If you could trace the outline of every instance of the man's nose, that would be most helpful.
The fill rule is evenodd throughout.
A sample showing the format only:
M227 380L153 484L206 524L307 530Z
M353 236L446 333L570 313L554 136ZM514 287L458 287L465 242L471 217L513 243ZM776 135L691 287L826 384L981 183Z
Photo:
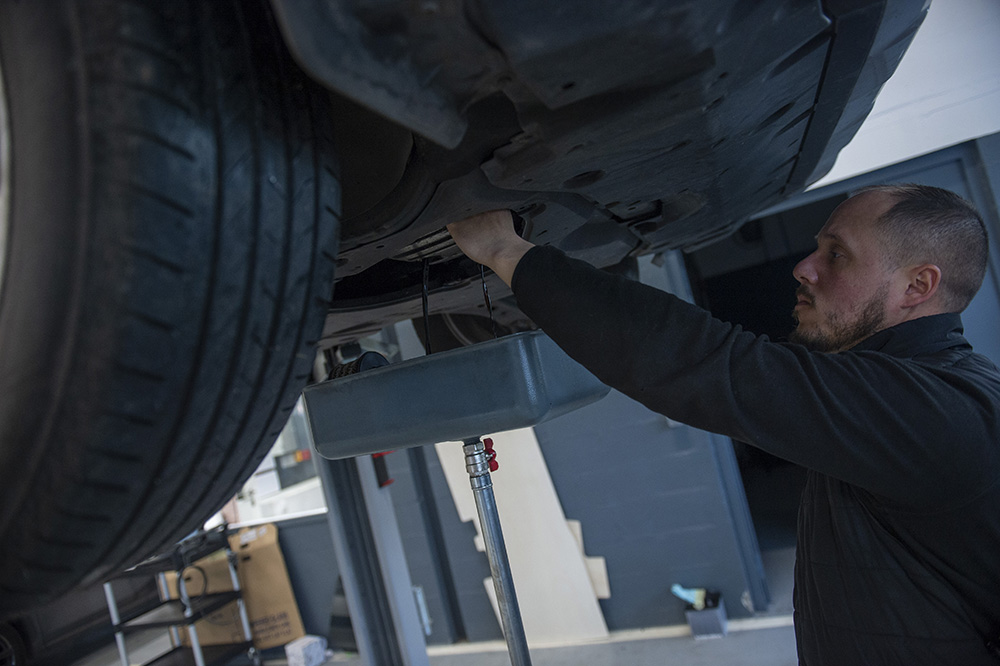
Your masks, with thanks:
M814 261L816 253L815 252L802 259L793 269L793 277L801 284L807 283L814 284L817 279L817 275Z

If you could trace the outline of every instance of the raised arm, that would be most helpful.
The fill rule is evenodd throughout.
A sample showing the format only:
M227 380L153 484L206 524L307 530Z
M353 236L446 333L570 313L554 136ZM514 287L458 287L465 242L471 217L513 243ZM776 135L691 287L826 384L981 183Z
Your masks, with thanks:
M512 215L508 210L489 211L449 225L448 229L459 248L471 259L490 268L510 287L514 271L522 256L535 245L518 236L514 229Z
M988 483L980 466L969 462L983 459L982 447L992 442L981 401L994 399L963 390L964 382L947 368L930 368L873 351L828 354L809 352L802 346L775 343L715 319L706 311L658 290L596 269L550 248L535 247L513 234L508 213L491 213L450 226L457 242L475 260L493 268L511 286L520 308L570 355L607 384L672 419L748 442L776 455L874 492L917 504L960 500ZM928 466L938 471L928 477Z

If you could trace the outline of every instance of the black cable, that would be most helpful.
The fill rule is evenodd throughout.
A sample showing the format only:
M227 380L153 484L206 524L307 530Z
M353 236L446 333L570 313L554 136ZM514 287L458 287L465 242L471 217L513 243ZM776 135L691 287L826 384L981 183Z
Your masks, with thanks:
M185 568L184 573L189 569L197 570L201 574L203 581L203 588L201 593L198 597L197 603L200 607L207 595L208 583L208 579L206 571L200 566L196 564L190 564ZM217 626L227 626L231 623L224 618L220 620L214 620L210 614L199 618L209 624ZM193 607L196 602L192 602Z
M480 272L485 304L489 316L494 339L498 338L495 321L493 313L491 301L485 277L485 269L484 265L480 264Z
M422 287L422 305L425 353L428 355L432 353L430 336L429 323L428 291L429 289L429 259L425 258L423 262Z
M181 578L183 578L188 569L194 569L200 573L203 581L203 585L201 593L197 597L197 602L200 604L207 595L208 583L208 579L207 574L201 566L194 564L188 564L180 573ZM191 596L188 592L188 599L191 600ZM185 587L186 589L186 582Z

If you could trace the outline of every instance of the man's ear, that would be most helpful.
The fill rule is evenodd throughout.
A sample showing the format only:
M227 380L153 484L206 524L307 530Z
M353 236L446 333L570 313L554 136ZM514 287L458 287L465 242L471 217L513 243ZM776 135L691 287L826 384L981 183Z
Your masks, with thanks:
M914 307L928 301L934 297L940 287L941 277L941 271L939 267L933 264L924 264L912 267L907 272L908 282L903 301L903 307Z

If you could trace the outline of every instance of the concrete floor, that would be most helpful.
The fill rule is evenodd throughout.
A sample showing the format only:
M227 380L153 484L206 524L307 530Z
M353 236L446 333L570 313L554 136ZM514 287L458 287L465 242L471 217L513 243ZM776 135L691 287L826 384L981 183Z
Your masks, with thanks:
M792 602L792 569L794 562L794 546L786 546L763 551L762 556L772 600L768 610L750 619L729 621L729 635L722 638L695 640L684 626L613 632L609 638L601 642L564 646L531 648L532 666L793 666L797 664L794 634L791 620ZM429 666L509 666L505 644L494 642L428 647ZM163 633L129 638L130 664L142 664L170 649L169 637ZM116 646L110 645L71 666L121 666ZM361 664L360 658L350 655L339 655L326 664ZM284 666L284 659L268 659L265 666Z
M533 666L671 666L795 666L797 662L793 629L789 626L733 632L724 638L697 640L690 637L646 638L613 638L607 643L531 649ZM498 645L470 645L453 650L430 649L429 666L509 666L510 662L505 649ZM73 666L121 666L116 653L109 650L77 663ZM361 664L360 658L341 655L325 663L331 666L338 664ZM132 664L144 663L142 651L133 651ZM265 666L282 666L287 663L281 659L268 659Z
M789 619L785 626L732 631L724 638L696 640L689 636L654 637L658 631L613 633L610 641L600 643L531 650L532 666L724 666L794 666L798 663L795 648L794 632ZM448 651L431 648L430 666L509 666L508 654L497 645L491 651L463 652L453 649ZM647 638L642 638L641 633L652 634Z
M687 633L686 627L674 627L613 633L609 639L598 643L531 649L532 666L795 666L797 662L794 634L789 615L730 622L730 634L721 638L696 640ZM503 642L447 646L434 646L428 649L430 666L509 666L510 662ZM130 644L130 663L142 664L170 647L165 636L151 641ZM72 666L121 666L116 649L109 647ZM340 654L325 663L330 666L341 664L362 664L357 656ZM284 666L287 662L282 659L268 659L265 666Z

